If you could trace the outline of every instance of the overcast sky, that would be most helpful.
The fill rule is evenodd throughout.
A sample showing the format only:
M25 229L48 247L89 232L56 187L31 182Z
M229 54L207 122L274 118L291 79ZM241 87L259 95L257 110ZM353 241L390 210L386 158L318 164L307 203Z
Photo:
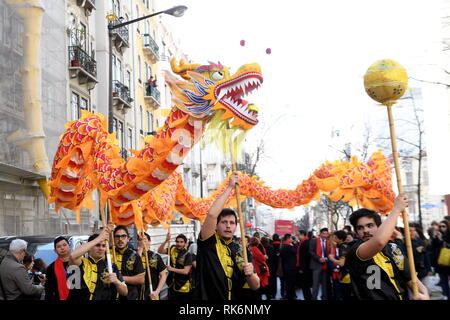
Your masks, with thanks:
M182 18L163 17L180 42L181 48L194 62L219 61L235 71L240 65L252 62L261 63L264 79L263 87L248 99L259 104L260 124L249 133L249 144L267 128L266 152L270 157L261 162L258 172L267 184L276 188L293 188L312 173L326 159L330 151L328 143L332 127L350 128L357 138L364 123L376 113L386 112L366 95L363 85L363 76L370 65L379 59L392 59L401 63L413 78L436 80L440 75L437 66L442 65L441 44L441 1L399 0L358 1L354 0L341 1L327 0L318 1L208 0L165 0L158 2L158 10L181 4L186 5L188 9ZM442 88L424 89L424 104L447 105L446 96L442 96ZM269 56L265 52L268 47L273 51ZM239 44L241 40L247 41L244 47ZM411 86L424 85L410 82Z

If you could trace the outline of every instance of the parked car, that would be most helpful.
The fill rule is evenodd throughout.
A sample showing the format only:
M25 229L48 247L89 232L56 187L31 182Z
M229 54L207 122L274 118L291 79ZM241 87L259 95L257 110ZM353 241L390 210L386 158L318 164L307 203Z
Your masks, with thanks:
M40 258L48 265L57 259L57 255L54 251L54 244L53 242L56 237L52 237L43 235L38 235L36 236L6 236L0 237L0 264L8 251L11 241L15 239L21 239L25 240L28 244L27 251L34 255L35 259ZM86 242L87 242L89 236L85 235L80 236L76 236L64 235L69 241L70 246L72 250Z

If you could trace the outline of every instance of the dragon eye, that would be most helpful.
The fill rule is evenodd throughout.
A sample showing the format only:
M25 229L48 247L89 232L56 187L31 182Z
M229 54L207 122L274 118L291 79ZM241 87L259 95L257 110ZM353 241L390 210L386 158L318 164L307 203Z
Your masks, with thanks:
M221 80L225 77L224 76L223 72L219 71L215 71L212 75L212 77L211 75L212 80Z

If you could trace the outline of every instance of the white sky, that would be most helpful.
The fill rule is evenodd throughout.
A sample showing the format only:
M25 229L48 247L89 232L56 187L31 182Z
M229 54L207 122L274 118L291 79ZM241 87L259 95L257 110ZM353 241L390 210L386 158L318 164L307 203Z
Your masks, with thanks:
M235 71L240 65L252 62L260 63L264 78L263 86L248 99L259 106L260 124L249 133L249 140L256 139L276 118L282 117L269 129L265 152L270 155L270 159L265 159L258 168L262 180L275 188L293 188L312 173L326 158L329 151L328 142L332 126L347 127L354 125L355 138L359 135L359 127L376 112L380 112L380 107L366 95L363 85L363 77L368 67L374 62L381 59L393 59L401 63L413 78L436 80L437 65L441 65L440 49L441 31L441 1L399 0L358 1L354 0L291 1L233 0L164 0L157 3L157 10L165 9L175 5L186 5L188 9L182 18L164 17L166 23L180 41L181 48L195 62L218 61ZM433 96L424 91L424 100L433 101L433 106L448 104L442 96L435 102L442 89L433 89ZM246 47L240 47L240 40L246 40ZM271 48L272 55L265 54L266 48ZM417 82L411 86L424 86Z

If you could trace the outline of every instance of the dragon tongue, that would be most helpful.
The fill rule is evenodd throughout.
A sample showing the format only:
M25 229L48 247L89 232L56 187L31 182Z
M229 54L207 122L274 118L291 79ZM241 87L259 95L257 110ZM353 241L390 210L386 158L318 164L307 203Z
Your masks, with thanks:
M239 99L239 101L238 101L240 105L245 106L249 103L247 101L243 99Z

